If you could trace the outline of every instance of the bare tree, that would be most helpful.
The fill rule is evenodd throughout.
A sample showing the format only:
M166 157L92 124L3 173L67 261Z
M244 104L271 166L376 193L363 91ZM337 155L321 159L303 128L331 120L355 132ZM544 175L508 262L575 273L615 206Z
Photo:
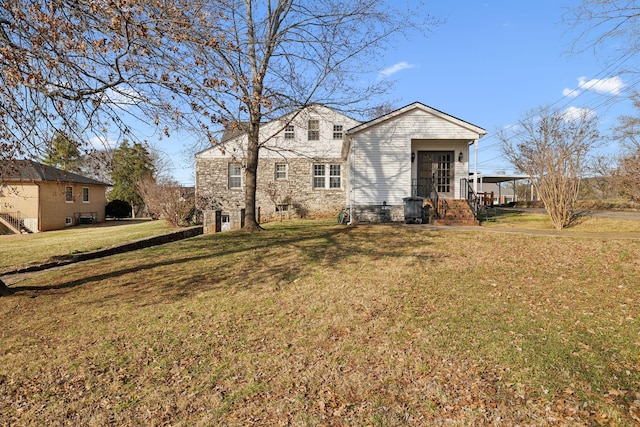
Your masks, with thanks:
M166 178L161 178L157 180L150 176L146 176L136 182L136 188L142 199L150 216L154 219L165 219L172 227L178 227L186 225L189 220L189 216L193 213L195 205L193 189L183 187L173 180Z
M132 60L135 36L127 24L124 10L115 8L108 2L83 2L61 1L43 2L35 0L7 0L0 5L0 95L4 113L0 116L0 157L4 159L20 156L40 157L48 139L59 130L74 140L85 129L98 121L101 112L111 116L115 105L109 99L122 94L118 87L130 79L127 63Z
M261 136L260 129L263 122L298 110L312 104L320 104L344 111L360 111L373 96L383 93L388 87L387 80L371 78L372 83L366 83L367 72L374 71L381 51L396 35L410 29L427 29L434 21L422 11L400 9L383 0L319 0L311 2L299 0L258 1L254 0L222 0L184 7L189 8L191 25L181 33L172 32L186 53L181 60L189 67L176 68L185 72L171 74L167 80L179 83L176 94L183 88L188 95L187 110L181 111L181 119L190 121L198 131L204 132L212 145L221 144L214 131L221 126L247 135L246 155L240 161L245 172L245 229L251 231L260 229L256 216L256 186L259 152L268 142L271 136Z
M128 139L135 140L122 116L128 114L164 128L167 135L171 126L188 127L212 144L218 144L219 127L235 128L248 136L248 146L242 162L246 179L246 229L258 230L255 207L256 179L259 152L269 139L260 137L260 123L316 103L344 111L363 111L374 96L383 93L390 85L386 79L367 78L367 72L375 72L381 52L398 34L412 30L427 31L436 22L415 5L413 10L395 7L385 0L268 0L172 0L99 0L95 1L55 0L46 3L36 0L7 0L0 5L0 101L5 108L0 118L0 157L7 158L22 156L41 157L43 148L57 130L78 141L85 141L92 131L115 127Z
M163 127L167 133L177 108L173 103L176 84L165 77L180 63L175 58L182 55L173 33L179 33L184 25L184 12L180 7L180 1L148 0L102 0L88 1L66 0L5 0L0 5L0 102L3 108L0 117L0 160L22 157L42 158L53 135L59 133L78 143L81 155L94 150L87 142L94 136L115 133L134 141L138 140L128 124L128 118Z
M565 16L565 22L580 31L572 47L573 53L580 53L591 49L598 55L606 58L610 66L616 66L619 72L638 73L637 62L630 61L640 50L640 0L584 0L576 7L568 10ZM640 153L640 118L636 115L626 115L619 118L619 124L614 130L614 135L622 144L623 150L616 167L612 167L611 183L623 196L638 200L638 186L640 169L637 164ZM640 94L632 93L631 98L636 108L640 107Z
M579 31L578 36L574 41L572 51L577 53L587 50L595 50L604 55L615 53L622 60L637 53L640 48L640 3L636 0L583 0L581 4L568 10L564 16L564 21L571 26Z
M608 199L617 195L617 179L615 178L619 156L608 154L601 154L593 157L588 167L591 176L585 182L581 193L583 198L587 198Z
M619 117L619 124L615 127L614 132L615 138L620 142L623 149L620 154L617 167L614 171L614 182L618 190L623 197L627 197L636 202L640 202L640 117L637 115L626 115ZM636 93L632 97L633 104L637 112L640 111L640 94Z
M581 179L585 171L588 153L599 143L599 134L596 117L585 112L578 116L569 116L564 112L551 110L547 108L541 108L536 111L531 111L509 132L504 132L499 135L503 152L519 171L528 174L539 197L542 201L553 225L557 229L561 229L569 225L574 218L574 209L579 193Z
M635 202L640 202L640 151L635 152L620 159L618 166L614 172L614 180L617 189L621 195Z
M636 112L635 115L623 115L618 118L619 123L614 129L614 135L624 148L633 152L640 150L640 117L637 113L640 113L640 93L635 92L631 97L632 102Z
M289 209L289 205L291 201L292 197L291 190L289 187L288 183L284 183L280 184L276 183L269 183L267 187L267 193L270 199L275 206L276 210L279 214L279 219L282 223L284 216L284 211Z

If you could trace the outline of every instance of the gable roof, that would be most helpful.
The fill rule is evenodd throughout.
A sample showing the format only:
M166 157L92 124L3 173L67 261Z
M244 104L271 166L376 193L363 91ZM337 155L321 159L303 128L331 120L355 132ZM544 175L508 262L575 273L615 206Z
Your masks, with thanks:
M250 124L249 122L232 122L225 126L223 132L220 143L223 143L230 140L247 133L247 130ZM264 122L261 124L265 124L268 122Z
M14 182L16 181L25 182L34 182L38 181L43 182L47 181L86 184L109 186L109 184L71 172L66 171L30 160L11 160L0 163L0 181Z
M487 133L485 129L431 107L428 106L419 102L415 102L406 106L386 114L377 118L354 127L346 131L349 136L399 116L416 109L426 112L476 133L481 137Z

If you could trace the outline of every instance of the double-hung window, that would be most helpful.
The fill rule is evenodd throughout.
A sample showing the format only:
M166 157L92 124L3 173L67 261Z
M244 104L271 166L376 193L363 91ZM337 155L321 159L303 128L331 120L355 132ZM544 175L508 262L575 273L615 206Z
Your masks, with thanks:
M90 201L89 192L89 188L87 187L83 187L82 190L82 202L85 203L89 203Z
M342 139L343 137L343 125L338 124L334 124L333 127L333 139Z
M341 189L341 164L313 164L313 189Z
M319 124L319 120L317 119L313 119L308 121L308 140L311 141L319 140L320 129Z
M330 164L329 167L329 188L336 189L341 188L341 164Z
M286 125L284 129L284 139L291 140L289 139L294 139L295 135L294 129L294 125Z
M240 165L230 163L228 166L228 189L241 189L242 183L242 171Z
M288 171L287 164L285 163L276 163L275 166L275 179L278 180L286 180L288 176Z

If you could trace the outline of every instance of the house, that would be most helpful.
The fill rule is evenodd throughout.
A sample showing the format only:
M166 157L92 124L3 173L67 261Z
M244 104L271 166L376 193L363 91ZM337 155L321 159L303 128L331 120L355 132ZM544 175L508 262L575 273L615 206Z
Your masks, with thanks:
M257 175L256 203L261 222L280 218L336 216L346 201L345 162L341 154L345 131L359 124L356 120L322 106L314 105L264 124L260 128L261 149ZM199 205L205 208L205 226L214 219L206 217L214 210L222 211L222 229L237 228L242 225L242 211L245 201L245 179L242 165L246 156L247 134L230 128L223 136L220 145L209 148L196 154L196 195Z
M78 224L102 222L105 218L106 188L109 184L29 160L15 160L3 163L0 167L0 232L34 232L54 230Z
M259 134L264 145L260 152L256 203L263 221L283 217L337 216L341 208L348 207L354 221L404 221L408 199L419 201L420 205L431 204L433 214L440 216L457 211L455 200L459 200L462 207L469 211L468 197L473 188L469 180L469 147L486 133L484 129L420 103L414 103L363 124L323 106L312 106L262 125ZM242 165L245 158L246 134L231 129L223 137L221 144L196 154L196 196L208 209L222 211L222 229L241 226L244 203L244 177Z
M449 224L473 222L473 213L469 209L469 198L477 189L477 184L469 182L469 148L471 144L477 149L478 140L487 133L484 129L421 103L416 102L372 120L347 130L341 156L347 161L347 204L355 220L380 220L403 221L405 216L406 199L411 198L422 200L431 207L431 217Z

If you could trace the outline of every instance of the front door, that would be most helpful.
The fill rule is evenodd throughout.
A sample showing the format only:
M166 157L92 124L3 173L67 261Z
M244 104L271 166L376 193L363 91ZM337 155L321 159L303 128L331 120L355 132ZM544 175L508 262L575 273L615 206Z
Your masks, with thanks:
M452 198L454 191L454 151L418 151L417 175L418 181L418 195L424 197L430 197L431 192L434 187L441 197Z

